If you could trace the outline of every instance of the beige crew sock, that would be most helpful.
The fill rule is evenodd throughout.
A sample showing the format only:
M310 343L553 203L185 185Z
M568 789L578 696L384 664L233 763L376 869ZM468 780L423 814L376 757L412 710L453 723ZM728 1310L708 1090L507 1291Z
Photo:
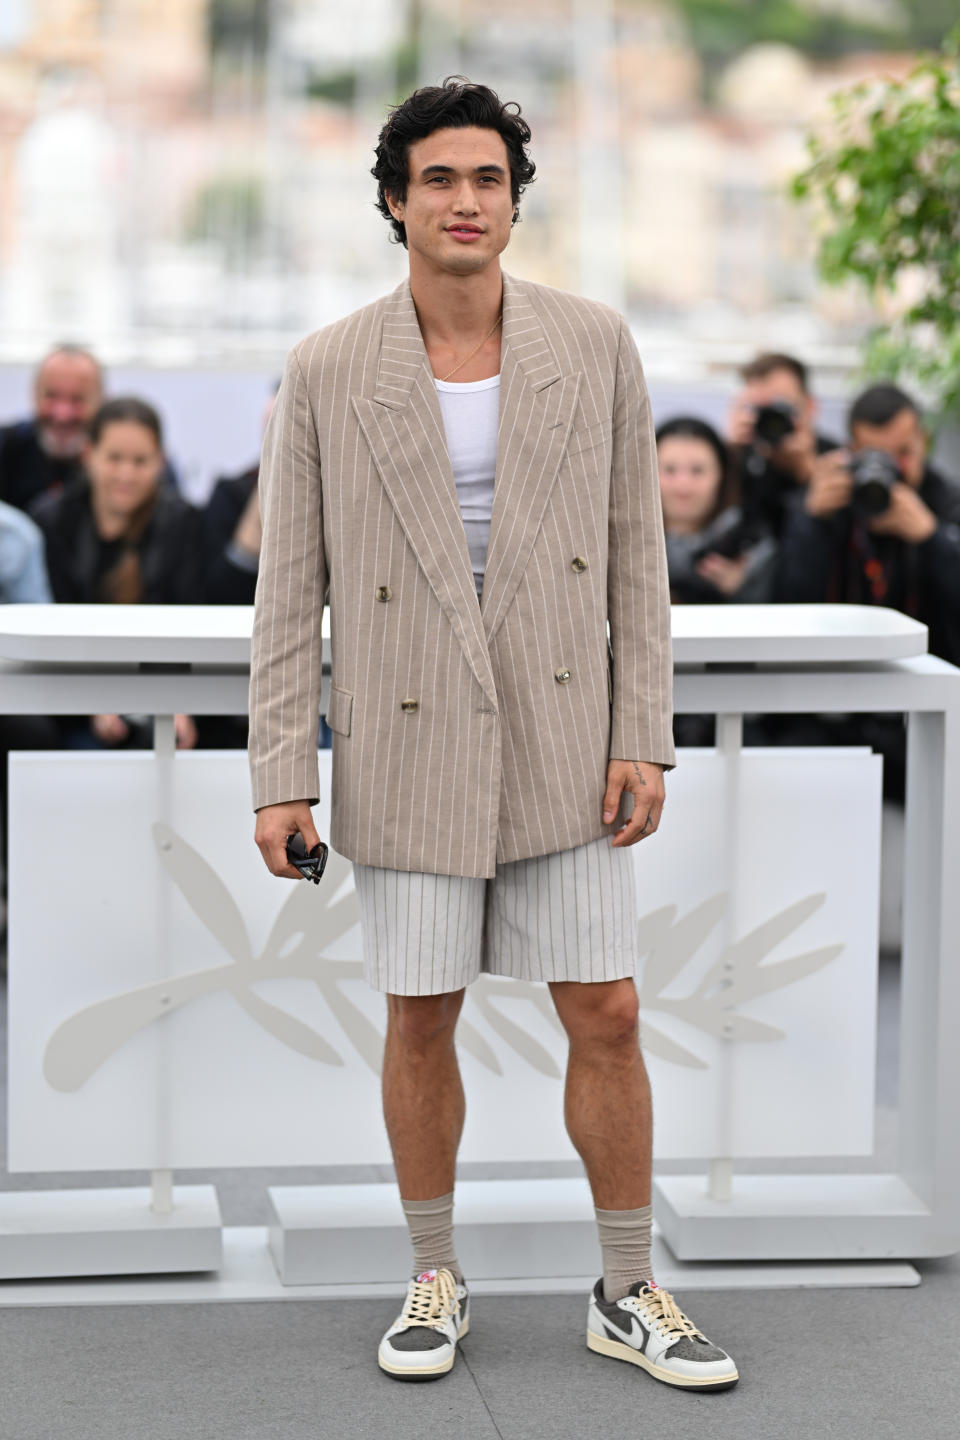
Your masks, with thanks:
M595 1207L599 1239L602 1251L604 1279L604 1299L610 1302L623 1298L636 1281L652 1281L651 1255L652 1205L636 1209L619 1211L604 1210Z
M423 1201L410 1201L400 1198L407 1222L414 1253L413 1263L415 1275L442 1267L450 1270L459 1283L463 1278L453 1245L453 1213L454 1192Z

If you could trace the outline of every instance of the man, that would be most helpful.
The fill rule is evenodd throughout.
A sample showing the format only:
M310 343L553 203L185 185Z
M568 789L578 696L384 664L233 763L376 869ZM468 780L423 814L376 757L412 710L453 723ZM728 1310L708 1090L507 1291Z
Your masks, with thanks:
M251 751L257 842L273 874L299 878L285 858L285 838L298 831L309 851L318 841L308 805L317 797L316 724L321 678L320 614L329 587L333 681L327 720L334 734L331 844L355 864L367 978L389 998L383 1082L386 1122L415 1257L406 1303L378 1348L379 1365L397 1378L429 1378L448 1372L468 1323L468 1296L452 1240L453 1181L465 1102L452 1038L467 984L482 970L547 981L570 1044L564 1115L597 1204L604 1273L588 1306L588 1344L676 1385L712 1389L736 1383L736 1368L654 1284L650 1264L650 1096L637 1031L635 904L629 846L656 831L664 799L663 770L673 765L669 612L652 421L640 362L625 322L609 308L504 274L498 263L534 169L525 152L530 127L488 88L454 80L418 91L392 112L377 147L378 206L409 253L409 277L391 294L306 339L291 353L265 442L261 473L263 529L251 675Z
M103 378L100 364L88 349L65 343L52 350L39 365L34 381L34 417L0 428L0 499L25 511L40 495L58 490L81 474L81 457L89 439L89 425L103 398Z
M933 468L927 460L928 438L918 406L902 389L889 383L870 386L855 400L849 415L850 447L833 449L815 461L803 503L788 516L781 539L779 592L784 601L802 603L827 601L885 605L913 616L928 625L930 651L960 666L960 487ZM905 773L905 735L900 717L863 716L832 721L821 738L836 743L871 744L884 755L884 794L888 800L903 800ZM864 503L867 480L880 471L880 479L872 479L872 493L881 497L872 506ZM861 469L865 460L871 461L869 473Z
M832 450L816 461L803 505L792 518L783 537L782 582L783 599L801 601L827 600L882 604L915 616L930 627L930 651L960 666L960 487L939 473L927 460L929 441L918 405L900 388L891 384L877 384L864 391L853 404L849 417L850 446ZM872 516L858 502L858 458L870 450L890 457L890 482L883 506Z
M835 447L834 442L817 433L815 426L819 404L810 391L808 368L793 355L764 351L741 369L743 388L735 398L728 417L726 437L731 449L738 487L746 511L757 516L775 534L779 534L785 510L800 499L810 479L815 457Z

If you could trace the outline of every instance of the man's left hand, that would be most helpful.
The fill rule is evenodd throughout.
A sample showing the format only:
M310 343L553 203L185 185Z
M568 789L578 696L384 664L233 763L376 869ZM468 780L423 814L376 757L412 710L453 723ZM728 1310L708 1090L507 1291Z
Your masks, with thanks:
M904 482L897 482L891 487L889 508L868 522L868 528L872 533L893 535L909 543L919 544L929 539L937 528L937 518L912 487Z
M655 762L639 762L613 759L608 762L607 783L603 804L603 821L610 824L615 818L623 791L628 791L634 796L634 807L631 817L616 833L611 842L613 846L629 846L657 831L665 799L663 767Z

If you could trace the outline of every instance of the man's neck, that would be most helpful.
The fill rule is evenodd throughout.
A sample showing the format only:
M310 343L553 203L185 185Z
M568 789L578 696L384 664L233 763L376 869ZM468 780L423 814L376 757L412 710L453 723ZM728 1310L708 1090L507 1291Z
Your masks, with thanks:
M424 342L428 349L432 346L462 347L466 341L484 336L493 326L500 312L502 301L502 276L498 261L493 261L482 270L470 275L457 275L423 264L416 252L410 255L410 286Z

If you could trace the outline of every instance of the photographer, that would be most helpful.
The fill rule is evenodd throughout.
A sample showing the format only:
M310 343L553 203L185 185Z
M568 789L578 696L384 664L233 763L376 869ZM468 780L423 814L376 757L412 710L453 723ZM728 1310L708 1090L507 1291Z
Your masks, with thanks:
M930 651L960 665L960 487L940 474L926 461L928 440L919 409L905 392L891 384L878 384L864 391L851 408L849 419L850 445L817 458L803 503L789 515L782 536L778 599L797 602L829 601L890 606L928 625Z
M732 403L727 425L727 440L730 447L732 465L746 511L758 515L774 534L779 535L786 510L801 502L818 456L836 447L834 442L815 432L818 404L810 392L807 366L794 357L783 353L767 352L759 355L740 371L745 386Z
M736 486L730 468L727 447L709 424L693 417L677 417L661 425L656 432L657 454L671 596L673 603L763 603L771 599L776 553L774 542L761 519L745 515L736 500Z

